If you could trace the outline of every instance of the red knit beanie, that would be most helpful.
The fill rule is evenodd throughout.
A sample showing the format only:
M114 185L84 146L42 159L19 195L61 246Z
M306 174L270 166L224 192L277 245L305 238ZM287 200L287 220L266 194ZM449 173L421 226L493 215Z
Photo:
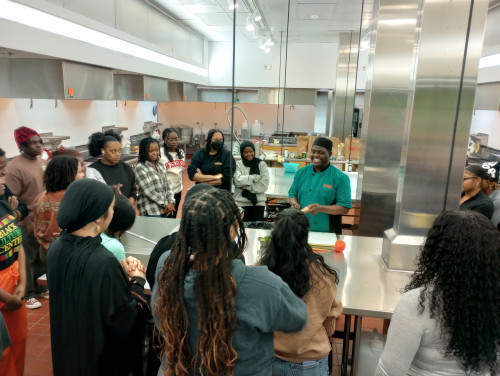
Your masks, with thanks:
M20 149L22 145L20 144L27 142L31 137L35 136L39 136L38 132L30 128L26 127L18 127L14 132L15 141L19 149Z

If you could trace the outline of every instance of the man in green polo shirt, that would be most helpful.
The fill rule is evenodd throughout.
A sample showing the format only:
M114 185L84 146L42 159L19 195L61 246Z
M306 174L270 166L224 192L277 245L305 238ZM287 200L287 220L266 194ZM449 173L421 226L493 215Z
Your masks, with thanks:
M320 232L332 232L337 234L341 234L341 216L347 213L352 206L350 183L349 177L331 164L329 159L332 154L332 142L329 138L319 137L314 141L312 148L310 157L313 164L303 167L297 171L293 182L289 192L290 202L291 206L300 209L307 214L310 224L310 230Z

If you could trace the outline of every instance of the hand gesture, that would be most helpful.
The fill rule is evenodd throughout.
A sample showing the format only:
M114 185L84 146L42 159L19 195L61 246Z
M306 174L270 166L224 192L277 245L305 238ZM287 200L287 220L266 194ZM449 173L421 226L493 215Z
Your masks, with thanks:
M5 306L7 311L13 311L17 310L23 305L23 301L19 296L15 295L11 295L11 299L10 297L6 303L5 301Z
M302 210L304 213L308 213L312 215L316 215L319 211L319 204L311 204L302 209Z
M8 204L10 207L12 211L17 210L18 208L19 202L16 196L10 196L8 199Z
M166 207L165 208L164 213L168 214L166 215L173 214L175 211L175 204L173 203L168 203Z
M145 273L146 269L144 265L137 259L131 256L130 256L123 260L121 262L122 266L125 272L129 277L133 277L135 276L143 278L145 278Z

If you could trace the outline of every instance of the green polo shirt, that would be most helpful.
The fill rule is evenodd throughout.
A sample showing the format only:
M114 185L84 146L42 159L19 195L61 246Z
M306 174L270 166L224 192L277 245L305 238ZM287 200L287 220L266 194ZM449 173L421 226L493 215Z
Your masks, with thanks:
M348 208L352 208L350 181L347 175L332 165L330 165L324 170L318 173L314 171L314 167L312 164L299 169L296 173L291 187L289 191L289 197L297 199L301 208L314 203L321 205L331 205L336 204ZM310 230L318 232L330 232L341 233L341 215L330 216L324 213L318 213L315 215L307 214L310 224Z

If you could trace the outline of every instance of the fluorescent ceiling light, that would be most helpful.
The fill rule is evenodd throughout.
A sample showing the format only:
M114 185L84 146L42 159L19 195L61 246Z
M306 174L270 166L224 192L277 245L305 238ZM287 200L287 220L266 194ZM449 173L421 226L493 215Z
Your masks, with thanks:
M480 59L479 68L485 68L489 67L498 66L500 65L500 53L496 54L483 57Z
M75 23L23 5L6 0L0 0L0 18L72 39L77 40L117 52L132 56L203 76L208 76L208 70L182 61L140 46L109 35L83 26Z
M239 6L237 2L233 0L227 0L228 2L228 6L229 10L233 10L237 8L239 7L237 6Z
M250 16L247 17L246 30L250 32L251 32L255 30L255 26Z
M258 14L255 14L253 19L254 19L255 22L258 22L262 20L262 19L261 15L257 13Z

